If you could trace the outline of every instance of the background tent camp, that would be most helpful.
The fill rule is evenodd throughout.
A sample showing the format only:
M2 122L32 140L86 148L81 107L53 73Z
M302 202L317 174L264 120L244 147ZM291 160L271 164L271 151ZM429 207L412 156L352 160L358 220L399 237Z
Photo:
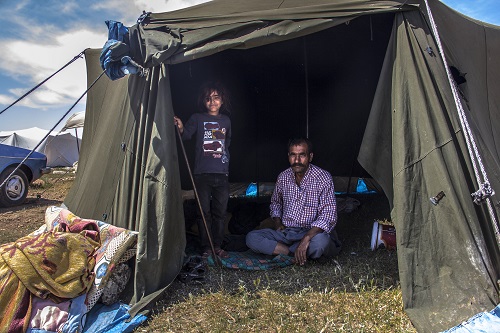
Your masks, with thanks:
M291 136L309 136L315 144L315 163L337 176L370 175L380 184L391 205L391 217L397 229L398 262L405 309L418 331L440 331L455 325L479 312L492 309L498 302L498 280L500 276L500 254L495 232L499 204L497 194L484 203L474 204L471 194L487 183L499 191L500 90L500 31L498 27L471 20L435 0L428 0L435 22L434 27L425 1L325 0L300 1L296 0L216 0L208 3L173 12L146 15L142 22L124 31L110 29L110 38L121 41L116 50L128 50L132 60L149 70L145 76L133 75L114 81L102 76L88 94L84 136L76 181L65 201L66 206L79 216L106 220L119 226L139 231L133 295L130 301L135 312L160 295L180 271L185 243L181 189L189 187L183 162L179 160L173 117L174 113L185 120L195 110L196 88L206 80L218 78L231 88L233 108L232 120L234 133L231 150L230 181L274 181L277 173L286 167L286 143ZM100 50L87 50L88 86L103 72L99 63ZM437 36L432 30L436 25L438 29L450 76L441 56ZM441 192L445 195L436 205L429 200ZM458 84L458 95L454 99L450 83ZM458 116L457 101L463 105L465 117Z
M78 138L69 133L51 134L44 140L43 140L49 131L36 127L14 131L0 131L0 143L32 150L41 142L41 143L35 151L43 153L47 156L47 167L65 167L72 166L79 158L79 146L81 139Z
M77 112L71 115L66 122L64 126L61 130L61 132L65 131L69 129L75 129L75 131L79 128L83 128L84 126L85 117L85 113L86 112L82 111L81 112Z

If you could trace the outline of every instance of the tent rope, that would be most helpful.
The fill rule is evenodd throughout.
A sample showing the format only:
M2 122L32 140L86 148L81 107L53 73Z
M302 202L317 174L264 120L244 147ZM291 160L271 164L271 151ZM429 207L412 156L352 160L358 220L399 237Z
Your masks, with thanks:
M72 63L78 59L83 57L85 50L84 50L77 55L62 67L51 75L42 81L34 87L24 94L11 104L5 108L1 111L0 110L0 114L4 113L8 109L16 104L42 85L62 70Z
M478 185L479 185L479 189L471 194L473 198L474 203L478 205L486 201L488 209L495 231L495 235L499 244L500 244L500 230L496 219L491 201L491 198L495 193L491 186L479 152L471 129L467 120L463 106L459 97L457 85L454 80L448 65L437 28L437 26L435 22L427 0L425 0L428 15L432 30L435 37L439 52L443 61L446 72L462 127L464 130L464 135ZM481 179L476 163L476 159L483 178Z
M0 185L0 189L3 187L12 176L26 161L36 150L47 138L54 130L60 123L71 111L87 93L103 75L105 72L104 69L101 73L85 91L68 110L58 121L46 134L41 140L27 155L17 166L11 173Z

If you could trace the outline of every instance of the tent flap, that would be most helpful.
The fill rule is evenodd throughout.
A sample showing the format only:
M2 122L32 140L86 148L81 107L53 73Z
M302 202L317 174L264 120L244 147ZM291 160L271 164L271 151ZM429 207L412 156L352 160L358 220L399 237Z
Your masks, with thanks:
M387 53L386 64L392 64L392 68L385 67L393 79L380 81L379 93L391 91L390 98L392 144L387 148L391 148L393 180L392 219L398 232L398 259L405 307L416 328L432 327L433 331L446 329L457 324L457 318L467 318L474 314L496 306L498 292L496 284L498 273L490 258L482 226L488 219L484 211L478 211L472 201L470 194L473 190L473 176L466 145L460 128L441 59L426 50L429 46L436 49L421 15L417 11L397 16L390 48L391 52ZM389 119L380 115L387 114L388 105L380 104L371 113L373 121ZM446 196L435 206L429 199L442 190ZM384 129L388 125L378 122L370 125L370 129L376 132L377 125ZM364 151L372 151L374 141L367 139ZM366 131L364 135L371 139L378 134ZM372 156L373 161L381 156ZM439 316L440 312L449 316Z

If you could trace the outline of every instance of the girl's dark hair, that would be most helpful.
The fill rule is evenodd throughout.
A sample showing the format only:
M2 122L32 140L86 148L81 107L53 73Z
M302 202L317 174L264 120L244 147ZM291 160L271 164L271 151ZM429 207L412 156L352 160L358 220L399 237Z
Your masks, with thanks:
M201 87L200 92L198 98L198 106L201 112L205 112L206 110L205 102L206 98L210 96L213 91L217 91L222 100L223 104L221 105L220 112L225 114L229 116L231 113L230 109L231 109L230 97L228 92L222 84L218 81L212 81L204 83Z

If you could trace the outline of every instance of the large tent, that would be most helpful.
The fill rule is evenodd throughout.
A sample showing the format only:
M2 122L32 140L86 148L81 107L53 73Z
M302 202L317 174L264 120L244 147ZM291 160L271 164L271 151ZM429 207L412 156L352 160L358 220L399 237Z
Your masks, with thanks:
M230 181L272 181L286 165L286 141L293 136L308 136L315 144L315 162L336 176L369 175L380 184L391 205L391 217L397 229L398 262L405 308L417 330L433 332L451 327L479 312L493 308L499 302L500 253L495 233L499 204L497 194L477 205L471 195L484 185L476 175L487 175L488 184L498 192L500 183L500 60L500 28L465 17L435 0L422 1L328 0L217 0L174 12L147 14L142 22L130 27L124 41L133 60L149 70L146 76L133 75L114 81L102 77L88 93L84 138L76 181L65 201L69 209L83 217L104 219L116 225L139 231L138 251L134 280L133 311L140 309L161 294L180 270L185 243L181 188L186 187L184 166L179 156L173 119L174 113L185 120L195 109L197 87L205 80L219 78L231 89L233 134L231 153ZM99 60L101 50L87 50L88 85L102 73ZM439 47L440 42L451 74L447 72ZM452 92L452 79L458 84L456 99ZM463 106L465 117L458 116L457 103ZM442 191L441 200L430 201ZM467 133L473 133L472 145L468 138Z

